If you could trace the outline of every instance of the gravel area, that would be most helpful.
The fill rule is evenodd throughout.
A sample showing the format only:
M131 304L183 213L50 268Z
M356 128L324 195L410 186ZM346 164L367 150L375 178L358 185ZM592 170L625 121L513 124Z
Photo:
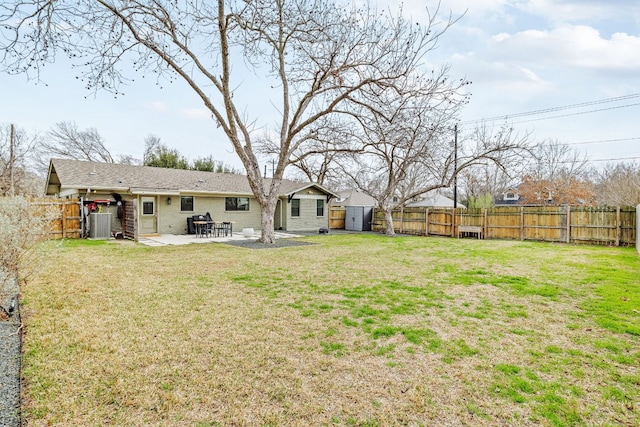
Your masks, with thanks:
M20 427L20 368L21 346L21 325L18 307L16 307L10 317L6 320L0 319L0 427ZM0 276L0 283L3 283L6 289L0 296L0 305L8 308L13 298L17 298L18 292L17 280L2 280L5 278Z

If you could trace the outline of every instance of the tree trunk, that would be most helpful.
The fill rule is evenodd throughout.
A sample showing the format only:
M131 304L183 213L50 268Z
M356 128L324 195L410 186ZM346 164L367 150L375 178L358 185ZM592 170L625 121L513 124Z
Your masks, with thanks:
M261 236L259 242L266 244L274 244L275 242L274 223L275 209L277 202L277 198L274 198L274 200L268 200L264 206L261 206Z
M389 236L395 236L394 224L393 223L392 212L389 208L388 210L382 209L383 211L386 224L386 227L385 234Z

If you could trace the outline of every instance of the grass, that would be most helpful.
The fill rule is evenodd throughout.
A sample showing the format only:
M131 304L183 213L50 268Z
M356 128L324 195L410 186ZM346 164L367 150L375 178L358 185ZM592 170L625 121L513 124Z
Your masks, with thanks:
M68 241L53 263L24 286L24 414L28 425L290 426L295 425L361 426L418 425L531 426L640 425L640 259L634 249L559 245L523 242L360 235L330 235L305 238L317 245L257 251L218 244L165 247L145 247L125 242Z

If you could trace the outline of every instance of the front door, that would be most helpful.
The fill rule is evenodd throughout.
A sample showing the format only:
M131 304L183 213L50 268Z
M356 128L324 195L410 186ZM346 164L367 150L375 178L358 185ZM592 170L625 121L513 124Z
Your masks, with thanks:
M147 197L141 197L140 224L140 234L157 234L157 216L156 197Z

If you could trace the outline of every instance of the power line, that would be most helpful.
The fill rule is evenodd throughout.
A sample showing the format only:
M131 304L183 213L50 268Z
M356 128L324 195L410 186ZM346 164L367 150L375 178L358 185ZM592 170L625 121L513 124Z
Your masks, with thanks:
M597 144L603 143L618 142L625 142L629 141L640 140L640 137L633 137L631 138L625 138L611 139L605 140L583 141L576 142L560 143L557 144L561 145L576 145Z
M597 140L588 141L566 142L552 141L551 145L561 145L565 146L580 145L595 144L599 144L615 142L627 142L631 141L640 140L640 137L632 137L628 138L619 138L615 139ZM547 145L547 142L544 141L536 145Z
M611 107L574 113L552 116L515 122L512 124L519 124L551 119L582 115L585 114L596 112L611 110L625 108L640 105L640 103L635 103L619 106Z
M593 159L587 160L590 162L596 162L615 161L634 160L640 160L640 156L634 156L632 157L613 158L605 159Z
M565 106L553 107L525 112L491 117L462 122L462 124L472 124L485 121L489 121L506 120L516 118L550 113L569 109L582 108L593 105L623 101L638 98L640 97L640 93L636 93L622 96L598 100L566 105ZM607 109L597 109L580 113L574 113L574 115L606 110ZM640 105L640 103L635 104L631 104L624 106L610 108L623 108L629 106ZM566 115L561 115L559 116L550 117L550 118L563 117Z

